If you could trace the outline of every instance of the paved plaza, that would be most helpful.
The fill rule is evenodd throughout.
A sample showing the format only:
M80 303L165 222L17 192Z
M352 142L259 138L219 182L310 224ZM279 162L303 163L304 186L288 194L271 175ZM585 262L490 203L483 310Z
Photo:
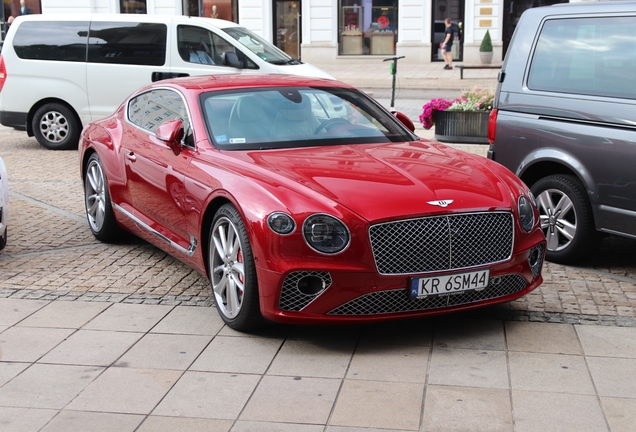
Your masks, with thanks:
M124 243L108 246L93 239L84 216L83 192L76 151L48 152L23 132L0 127L0 154L7 166L10 191L9 244L0 254L0 432L41 431L280 431L284 432L477 431L633 431L636 420L636 241L607 236L597 253L575 267L545 263L543 286L515 302L469 313L375 325L317 327L273 325L255 334L236 333L224 325L213 306L209 284L203 277L156 248L132 236ZM461 81L458 70L444 71L440 65L412 68L399 66L399 90L396 107L416 121L423 103L434 97L455 97L464 89L495 86L496 70L472 71ZM321 66L338 78L362 88L388 106L391 83L387 63L352 62L348 67ZM453 145L484 156L487 145ZM418 128L418 135L432 139L434 133Z

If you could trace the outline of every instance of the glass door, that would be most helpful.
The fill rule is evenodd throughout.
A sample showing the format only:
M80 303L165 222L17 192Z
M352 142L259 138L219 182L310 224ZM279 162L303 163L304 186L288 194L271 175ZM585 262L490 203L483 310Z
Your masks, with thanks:
M439 44L445 40L445 19L450 17L452 27L454 31L454 38L451 50L454 61L463 61L463 44L464 38L463 31L464 27L463 23L464 19L464 0L432 0L431 47L431 61L443 61L442 52Z
M298 59L300 56L301 30L301 0L274 0L274 42L276 46L293 58Z

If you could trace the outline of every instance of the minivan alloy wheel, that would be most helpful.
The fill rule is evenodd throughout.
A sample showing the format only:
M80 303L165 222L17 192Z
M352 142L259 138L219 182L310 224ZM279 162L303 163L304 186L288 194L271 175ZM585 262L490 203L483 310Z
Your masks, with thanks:
M540 217L540 226L546 238L547 244L546 259L553 262L562 263L570 263L587 256L595 245L599 237L596 231L590 203L585 188L574 176L557 174L544 177L533 184L531 189L536 198Z
M577 216L576 211L570 198L561 191L556 189L549 189L542 192L537 198L540 214L540 220L541 228L546 236L548 250L555 251L561 250L568 247L573 238L575 237L577 228Z
M62 103L52 102L43 105L36 110L31 121L31 125L33 133L38 142L45 148L53 150L64 150L77 148L81 129L81 124L72 109Z

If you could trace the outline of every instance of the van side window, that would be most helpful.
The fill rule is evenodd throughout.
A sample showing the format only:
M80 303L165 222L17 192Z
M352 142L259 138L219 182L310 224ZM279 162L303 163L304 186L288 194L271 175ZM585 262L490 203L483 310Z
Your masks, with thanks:
M636 81L632 72L636 69L636 33L633 29L636 25L636 17L618 17L598 18L591 18L548 20L543 26L531 64L528 80L528 87L533 90L554 91L558 92L631 99L636 99Z
M86 47L89 22L74 22L55 21L51 22L33 21L23 23L18 27L13 44L17 56L23 59L80 62L86 62Z
M95 63L122 64L160 66L165 64L166 58L167 27L165 24L124 22L91 22L88 46L88 63Z
M179 25L177 29L177 44L180 57L186 62L204 64L211 64L219 66L225 66L223 60L223 53L228 52L232 52L236 53L240 60L247 64L247 68L256 68L256 65L248 59L245 55L224 39L216 34L201 27L184 25Z

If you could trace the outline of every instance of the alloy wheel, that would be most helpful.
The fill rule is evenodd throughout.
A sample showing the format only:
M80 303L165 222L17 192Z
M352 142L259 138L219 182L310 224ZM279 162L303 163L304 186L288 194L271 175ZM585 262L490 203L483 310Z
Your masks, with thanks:
M547 189L539 194L537 198L540 215L540 223L547 240L547 247L549 251L559 251L567 248L576 236L577 228L577 214L572 200L562 191L555 189Z
M212 285L217 305L220 311L228 318L235 318L241 310L243 304L245 285L245 268L242 247L238 231L232 222L226 217L221 217L216 222L213 229L213 240L210 253L212 257Z
M106 191L104 173L98 161L92 160L87 169L85 188L86 209L89 222L93 231L97 232L101 231L104 223L105 213Z

